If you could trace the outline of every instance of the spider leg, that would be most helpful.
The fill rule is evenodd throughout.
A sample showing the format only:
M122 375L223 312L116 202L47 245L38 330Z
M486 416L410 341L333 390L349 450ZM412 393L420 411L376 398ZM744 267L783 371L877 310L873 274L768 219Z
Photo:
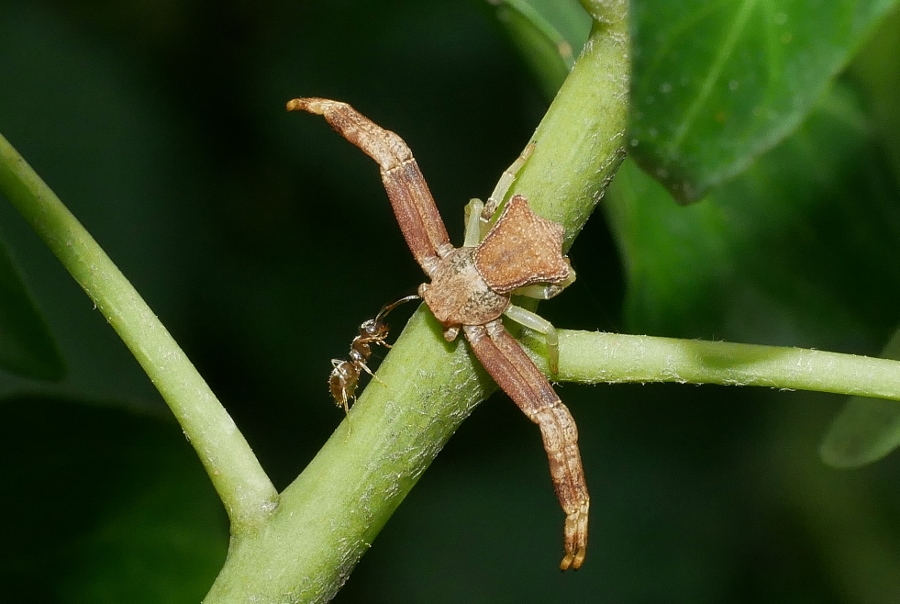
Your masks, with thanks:
M502 175L487 202L483 202L479 199L471 199L465 210L465 219L466 225L464 247L476 247L483 239L490 227L490 221L515 179L517 174L534 150L535 145L533 142L528 144L522 153Z
M552 324L535 313L511 304L503 313L509 318L527 327L544 335L547 351L547 355L551 374L555 375L558 371L558 361L559 357L557 332ZM569 268L569 275L562 281L552 284L537 284L524 286L512 290L512 295L519 295L539 299L548 299L557 295L576 280L576 276L567 257L562 257Z
M448 234L426 182L408 146L398 135L377 125L345 103L319 98L296 98L287 103L288 111L300 110L322 115L336 131L371 157L379 164L383 182L397 220L406 241L416 260L430 277L441 258L452 250Z
M465 208L465 233L463 247L477 247L483 238L482 229L482 218L484 203L479 199L472 198Z
M534 150L535 146L535 142L530 142L525 148L520 155L501 176L492 193L483 207L482 214L482 238L488 229L489 223L511 187L518 173L527 161Z
M584 560L587 541L589 500L577 440L577 430L574 420L547 380L516 341L504 329L499 319L483 325L473 326L465 325L463 329L473 351L489 374L529 418L540 427L556 494L565 513L564 544L565 555L560 565L561 570L578 569Z
M551 375L557 374L559 361L558 334L554 326L548 321L537 314L515 305L509 305L503 314L516 322L542 334L545 340L547 356Z

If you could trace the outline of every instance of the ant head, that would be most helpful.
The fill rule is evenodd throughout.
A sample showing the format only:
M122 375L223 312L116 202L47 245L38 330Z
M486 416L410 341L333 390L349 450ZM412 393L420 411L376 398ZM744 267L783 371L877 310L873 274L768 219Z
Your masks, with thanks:
M370 319L361 324L360 328L361 332L373 337L379 338L383 338L387 336L389 329L386 323L381 321L377 319Z

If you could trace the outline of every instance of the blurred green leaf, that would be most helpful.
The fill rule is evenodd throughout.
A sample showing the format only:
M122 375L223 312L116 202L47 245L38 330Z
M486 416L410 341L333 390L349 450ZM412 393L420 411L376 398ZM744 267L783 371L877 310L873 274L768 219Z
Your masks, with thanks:
M820 454L825 462L835 467L846 468L859 467L880 460L900 445L900 402L859 397L853 397L847 403L831 425L820 446ZM891 359L900 360L900 331L897 331L880 356Z
M227 543L227 525L221 505L194 454L175 423L133 415L121 410L93 408L59 401L32 398L5 401L3 422L0 426L0 456L21 461L4 469L4 497L0 499L0 513L6 520L0 530L0 600L79 603L148 602L200 602L224 560Z
M878 141L890 155L896 180L900 184L900 103L898 103L898 90L900 90L900 9L896 9L886 19L854 60L848 71L853 80L858 84L862 92L867 109L872 116Z
M178 331L177 315L187 302L189 287L198 274L204 252L202 223L197 219L196 182L202 171L170 109L161 101L145 64L129 53L122 53L58 15L48 5L0 3L0 130L71 209L166 322L170 330ZM159 396L117 336L56 259L36 237L7 200L0 193L0 218L6 243L51 329L67 366L66 376L52 391L77 400L106 400L144 407L161 404ZM0 375L0 396L33 388L11 375Z
M62 378L66 372L64 362L48 328L26 289L2 241L0 241L0 367L25 377L48 380L57 380Z
M900 11L895 11L883 24L856 59L850 69L851 75L863 91L866 103L871 110L875 136L890 155L896 180L900 184L900 106L897 102L897 91L900 87ZM887 401L855 397L850 399L831 425L820 446L820 453L824 461L836 467L859 467L879 460L900 445L900 405ZM896 331L880 356L900 360L900 331Z
M497 18L506 29L513 43L536 75L546 97L551 100L567 75L588 36L591 20L577 0L499 0L491 3L497 5L496 12Z
M632 87L632 156L647 172L662 183L680 202L700 199L711 189L748 168L756 157L778 144L800 124L835 76L847 63L878 20L895 4L894 0L837 0L826 2L706 2L702 0L646 0L633 2L634 77Z
M900 291L900 217L896 207L897 193L885 160L873 142L867 122L850 90L843 85L834 90L795 134L759 160L741 176L701 203L686 208L673 204L667 192L631 164L621 170L606 206L625 261L628 278L626 313L629 328L641 332L689 337L706 337L871 352L895 324Z

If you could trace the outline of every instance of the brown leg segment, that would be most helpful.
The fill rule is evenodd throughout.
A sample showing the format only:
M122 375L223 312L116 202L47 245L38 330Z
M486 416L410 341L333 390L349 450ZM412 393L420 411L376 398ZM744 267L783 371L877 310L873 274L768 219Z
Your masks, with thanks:
M357 146L379 164L384 185L404 237L415 258L430 277L439 259L452 249L447 231L423 176L409 148L398 135L380 127L345 103L319 98L298 98L287 102L287 110L292 111L301 110L324 116L328 123L347 140Z
M464 326L463 330L476 356L491 376L529 418L540 427L545 449L548 455L551 475L558 498L566 516L564 535L565 556L560 565L561 570L578 569L584 560L587 541L589 499L577 442L577 430L574 420L545 377L513 338L506 331L499 319L482 326Z

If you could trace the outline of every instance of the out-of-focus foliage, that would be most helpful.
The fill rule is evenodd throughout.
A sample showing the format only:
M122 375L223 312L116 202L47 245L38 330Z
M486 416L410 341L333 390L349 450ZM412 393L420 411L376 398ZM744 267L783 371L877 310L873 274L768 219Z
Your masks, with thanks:
M897 101L896 91L900 86L900 71L897 67L897 58L900 54L900 9L889 17L851 65L849 76L863 92L869 112L872 135L891 161L896 187L900 188L900 107ZM835 419L821 445L822 458L836 467L856 467L879 460L900 445L900 410L897 405L890 405L885 401L853 398ZM887 358L900 359L900 327L880 353Z
M627 266L629 287L625 316L630 329L683 337L716 337L739 341L868 352L897 322L895 302L900 298L900 265L888 259L900 257L900 216L897 191L887 161L871 133L872 127L847 86L840 86L825 97L795 133L728 184L716 190L703 202L687 208L678 207L664 189L631 164L621 171L607 207Z
M856 468L879 460L900 446L900 410L894 401L853 397L845 405L841 412L836 416L824 438L820 447L820 452L824 461L838 468ZM900 360L900 330L898 330L881 353L881 357Z
M577 53L586 22L577 2L516 4L525 32L511 49L493 5L446 1L377 3L89 2L0 3L0 128L90 230L163 319L233 415L279 487L297 475L341 418L326 392L329 358L343 355L360 322L422 280L394 223L374 164L318 121L284 113L284 100L303 94L343 99L408 140L456 241L461 240L463 204L472 196L484 196L527 140L562 72L552 51L560 35ZM896 602L899 598L900 494L895 457L855 474L828 469L817 458L816 441L839 397L716 387L562 387L559 392L576 417L593 502L591 550L579 574L558 573L560 513L546 475L546 461L536 429L500 395L483 404L463 426L373 544L336 601ZM695 190L711 190L708 201L683 209L633 164L623 168L607 209L611 227L595 216L570 252L580 280L540 312L562 327L629 330L877 353L897 321L896 238L898 207L894 149L900 148L893 106L872 91L898 67L898 53L868 48L865 79L857 67L830 93L831 82L884 12L885 2L808 3L766 16L760 3L713 5L681 31L695 4L634 1L636 150L669 149L677 129L650 125L680 123L690 94L678 85L711 82L706 101L727 100L725 127L705 103L676 147L703 155ZM57 386L1 373L6 454L15 497L3 499L12 548L0 571L0 599L7 601L196 601L224 553L224 516L176 425L145 416L164 409L149 383L90 303L7 205L0 202L1 233L70 371ZM776 64L766 49L802 48L804 61L782 53ZM667 107L661 87L668 81L681 104ZM785 113L752 115L760 101ZM719 55L730 31L741 45ZM754 32L791 33L790 39L757 37ZM772 65L784 75L769 89Z
M228 535L223 512L216 510L217 497L192 450L171 423L134 415L119 409L102 409L42 398L14 398L4 402L4 420L0 426L0 453L4 460L19 460L4 469L4 496L0 501L0 512L7 520L0 531L4 547L0 555L3 571L0 589L6 598L30 602L95 603L99 602L184 603L200 601L223 562Z
M64 374L64 364L45 323L27 291L1 240L0 242L0 367L23 376L39 379L60 379Z
M802 122L835 76L848 62L882 16L895 4L894 0L838 0L819 2L794 2L786 0L763 2L709 2L702 0L645 0L634 3L634 85L632 90L634 158L664 184L679 201L699 200L715 187L746 170L755 159L779 143Z

